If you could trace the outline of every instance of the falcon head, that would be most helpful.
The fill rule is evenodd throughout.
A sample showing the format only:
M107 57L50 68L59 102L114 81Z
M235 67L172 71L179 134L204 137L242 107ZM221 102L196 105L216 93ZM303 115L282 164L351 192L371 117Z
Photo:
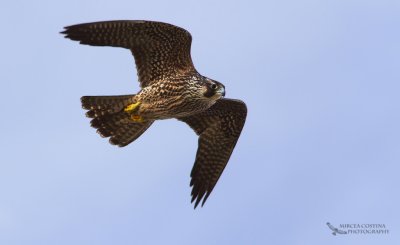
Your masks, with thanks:
M225 96L225 86L221 83L211 79L206 78L204 81L203 86L203 95L207 98L214 99L212 100L217 100Z

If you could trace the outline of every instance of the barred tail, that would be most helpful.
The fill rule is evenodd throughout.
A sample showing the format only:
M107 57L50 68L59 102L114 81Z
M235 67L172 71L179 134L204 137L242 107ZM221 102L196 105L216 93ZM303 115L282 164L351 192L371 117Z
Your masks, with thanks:
M83 96L81 99L82 107L87 110L86 117L93 118L91 121L91 126L97 129L97 132L103 137L110 137L109 142L114 145L122 147L127 145L135 140L147 130L154 121L146 121L141 123L132 121L129 114L124 111L125 107L130 104L135 103L135 95L122 95L120 96Z

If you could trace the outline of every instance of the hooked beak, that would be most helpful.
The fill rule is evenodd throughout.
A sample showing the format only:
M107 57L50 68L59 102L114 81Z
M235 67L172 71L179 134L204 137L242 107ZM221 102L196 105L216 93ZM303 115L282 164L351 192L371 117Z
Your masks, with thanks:
M223 86L221 86L218 90L217 92L223 97L225 96L225 87Z

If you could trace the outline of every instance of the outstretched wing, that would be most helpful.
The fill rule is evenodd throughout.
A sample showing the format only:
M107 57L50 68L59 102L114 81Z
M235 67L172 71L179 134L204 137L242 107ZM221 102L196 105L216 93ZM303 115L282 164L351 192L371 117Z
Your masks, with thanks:
M203 206L215 186L225 167L232 153L244 125L247 113L246 105L242 101L227 99L220 99L210 108L204 112L188 117L178 119L185 122L199 135L198 148L194 165L191 174L191 179L190 186L193 186L192 193L192 203L195 199L195 209L203 198L202 204Z
M347 232L342 230L337 229L339 230L335 231L340 234L347 234Z
M121 21L109 21L89 23L67 26L62 33L67 38L81 42L79 43L95 46L107 46L120 47L130 49L134 56L138 72L138 75L141 87L145 87L156 81L178 76L181 74L189 74L195 71L191 58L190 51L192 39L190 33L182 28L170 24L151 21L135 21L123 20Z

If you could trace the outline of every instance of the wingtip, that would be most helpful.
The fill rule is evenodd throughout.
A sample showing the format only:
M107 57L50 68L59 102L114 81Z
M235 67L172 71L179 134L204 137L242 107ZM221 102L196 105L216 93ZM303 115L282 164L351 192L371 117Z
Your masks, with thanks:
M197 198L196 203L195 201L194 209L196 209L199 204L201 200L201 198Z
M207 193L203 198L203 195L199 196L200 195L192 195L191 203L193 203L195 200L194 209L196 209L200 203L202 204L199 206L203 207L206 201L209 196L210 193Z
M193 203L193 202L196 198L196 196L192 194L191 203Z
M67 35L64 37L67 37L68 33L69 26L68 28L68 26L63 28L65 29L59 32L59 33L63 35Z
M68 26L64 27L64 30L59 32L62 35L64 35L64 38L69 39L74 41L78 41L83 44L86 44L81 40L81 36L79 35L83 34L79 31L79 28L77 28L74 26Z
M202 206L203 207L206 201L211 193L212 192L207 192L203 199L201 207Z
M195 200L194 208L195 210L200 202L200 198L197 196L193 194L192 195L191 202L192 204Z

